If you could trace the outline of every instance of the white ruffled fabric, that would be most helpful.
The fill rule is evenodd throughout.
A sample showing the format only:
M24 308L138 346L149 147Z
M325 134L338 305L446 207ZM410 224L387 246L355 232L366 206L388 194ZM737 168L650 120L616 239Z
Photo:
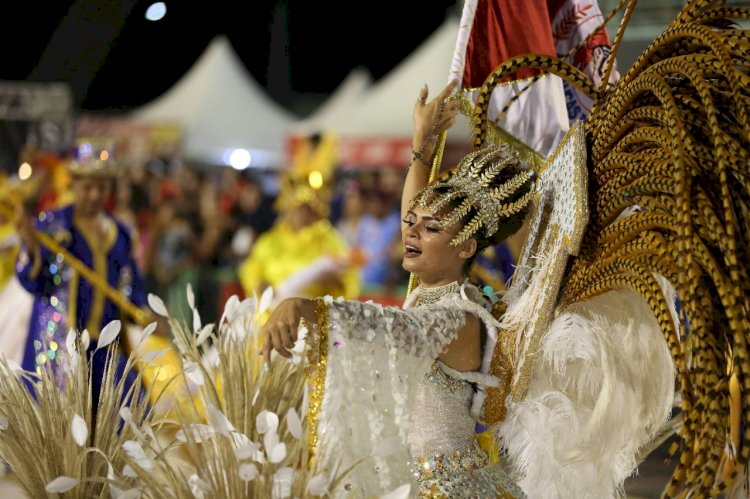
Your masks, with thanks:
M412 492L417 490L408 466L411 458L406 444L411 421L411 408L419 384L437 356L455 337L465 321L463 312L440 307L428 307L406 311L396 308L352 301L334 301L327 297L330 327L325 394L318 427L318 447L320 463L330 467L339 464L343 470L355 465L354 471L345 482L347 489L336 490L332 493L360 497L375 496L389 492L404 484L410 484Z
M560 498L603 498L624 496L623 481L636 471L638 455L670 417L674 395L674 368L669 350L651 311L639 294L625 290L608 293L572 306L558 314L542 340L538 360L526 397L520 402L507 401L507 418L493 429L511 469L511 476L529 497ZM474 286L463 286L461 296L450 295L431 305L408 309L418 298L418 287L402 309L328 298L330 327L326 387L319 427L320 462L330 466L354 467L350 478L342 482L347 488L332 491L334 495L377 496L408 483L414 495L418 490L410 469L411 456L407 445L417 388L441 351L456 337L468 312L482 319L489 332L487 350L496 340L496 323L487 310L477 304ZM458 373L487 387L495 384L484 361L481 373ZM471 414L481 414L485 392L480 389L475 396ZM668 301L674 303L674 291L663 281L663 288ZM511 310L507 320L516 320L519 309Z
M440 353L454 340L465 323L466 312L473 313L481 320L490 319L495 323L487 311L467 298L465 288L461 296L451 294L433 304L410 308L417 295L411 296L404 309L371 303L326 299L329 309L329 344L325 393L318 428L318 463L330 469L338 466L343 470L354 467L350 476L342 482L342 488L332 491L334 496L369 497L385 494L405 484L409 486L412 496L417 494L418 488L411 469L412 459L408 446L408 437L413 419L413 409L418 389ZM479 373L467 374L469 378L492 384L497 382L496 378Z

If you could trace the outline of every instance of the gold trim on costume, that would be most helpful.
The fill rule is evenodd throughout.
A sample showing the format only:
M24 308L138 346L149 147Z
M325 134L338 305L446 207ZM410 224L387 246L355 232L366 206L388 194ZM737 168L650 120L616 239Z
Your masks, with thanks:
M588 221L586 153L583 121L574 122L571 129L540 171L536 200L538 204L510 291L517 297L522 293L533 292L527 299L529 305L524 310L525 319L519 324L513 357L515 369L511 391L514 401L520 401L525 395L536 365L536 360L542 338L552 322L559 292L569 256L577 254L583 237L583 231ZM561 188L567 190L564 195L556 194ZM569 159L573 164L559 164ZM535 285L538 289L528 290Z
M310 348L308 355L308 366L305 374L311 389L307 414L308 428L308 444L310 459L314 457L318 441L318 418L323 402L325 391L327 369L328 335L330 326L327 306L323 298L314 298L317 321L317 334L309 327L307 339Z
M97 245L92 236L89 230L79 223L79 220L73 217L73 224L82 236L87 244L92 255L93 265L94 272L106 280L108 272L107 256L117 239L117 228L115 223L109 218L105 218L107 235L103 245ZM89 318L86 324L86 328L93 339L98 339L101 321L103 315L105 303L105 296L102 290L97 287L92 285L92 291L93 295L91 309L89 312Z
M28 258L33 259L29 273L29 276L33 279L37 279L41 271L42 267L42 259L39 255L35 255L27 249L23 250Z
M80 283L80 277L77 271L73 270L70 276L68 298L68 327L76 330L80 327L77 321L77 307L78 291Z

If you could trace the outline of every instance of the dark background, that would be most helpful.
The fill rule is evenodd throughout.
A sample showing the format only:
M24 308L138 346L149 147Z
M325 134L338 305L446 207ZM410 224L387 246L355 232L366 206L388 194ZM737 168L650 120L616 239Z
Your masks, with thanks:
M215 36L225 33L250 74L265 89L270 97L302 120L316 110L354 68L366 68L376 82L403 61L442 24L447 16L459 16L464 0L419 0L368 2L333 0L321 2L306 0L197 1L191 0L165 0L167 15L157 22L148 21L144 14L154 0L24 0L5 3L0 11L0 117L0 170L15 171L20 150L28 145L53 150L67 147L73 137L71 114L125 114L163 95L191 68ZM637 4L616 59L622 73L676 14L684 0L656 0ZM47 112L49 102L20 98L16 81L65 83L73 98L69 108L67 97L54 102L65 102L66 111L56 117ZM598 0L602 12L609 13L618 0ZM618 16L607 25L612 38L619 21ZM11 117L19 110L25 117Z
M251 74L276 101L301 117L308 114L331 93L354 67L366 67L377 81L408 55L440 25L450 12L459 15L462 2L454 0L379 2L279 0L231 1L166 1L167 11L163 20L153 22L145 19L145 11L152 1L124 0L62 0L46 1L32 0L5 4L0 35L3 57L0 63L0 80L67 81L71 87L76 109L86 111L126 111L150 101L168 90L194 63L215 35L225 33Z

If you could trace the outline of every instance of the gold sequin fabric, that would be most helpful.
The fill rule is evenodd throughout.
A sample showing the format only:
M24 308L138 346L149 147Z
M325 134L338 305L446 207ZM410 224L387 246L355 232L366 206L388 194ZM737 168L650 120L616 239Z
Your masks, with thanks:
M424 456L415 457L412 466L414 476L420 485L420 497L434 497L443 494L447 497L451 497L454 492L454 485L459 473L471 472L485 466L489 459L476 441L464 449Z
M318 439L317 423L319 414L322 409L327 369L328 337L329 330L328 309L326 304L322 298L314 298L317 320L317 330L313 330L307 337L308 347L308 365L305 373L310 389L310 397L307 415L309 424L308 441L309 453L311 457L315 455Z

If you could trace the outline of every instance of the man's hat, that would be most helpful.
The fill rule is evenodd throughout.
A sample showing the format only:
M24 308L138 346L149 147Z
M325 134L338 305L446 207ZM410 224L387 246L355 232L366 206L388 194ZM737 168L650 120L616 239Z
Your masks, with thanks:
M335 138L330 134L315 134L303 141L294 155L291 167L284 171L280 177L280 192L275 204L276 211L287 212L301 205L308 205L321 216L325 217L329 215L332 191L333 174L338 162L337 148Z
M113 177L117 176L121 173L117 163L113 156L114 147L112 142L103 139L81 138L77 140L68 164L71 175L78 177L86 176L107 177Z

